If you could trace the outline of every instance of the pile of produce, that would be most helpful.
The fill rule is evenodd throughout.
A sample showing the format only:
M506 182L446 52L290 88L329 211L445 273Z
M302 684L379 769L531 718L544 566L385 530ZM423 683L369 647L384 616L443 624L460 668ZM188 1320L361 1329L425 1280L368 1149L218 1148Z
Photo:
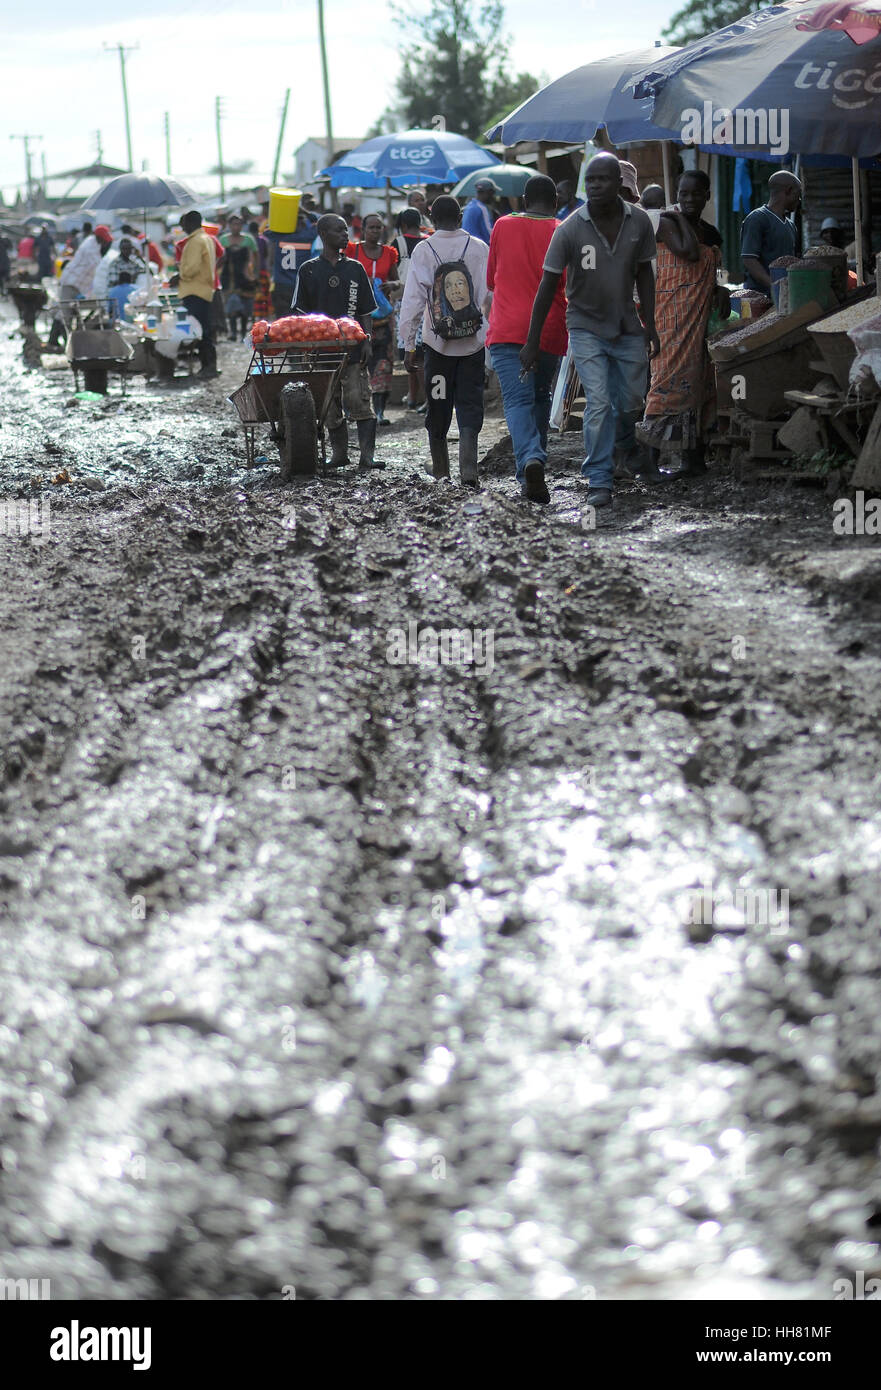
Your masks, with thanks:
M794 255L782 255L770 263L769 269L780 268L787 268L793 265L797 265L802 264L800 258Z
M773 323L784 317L775 310L771 310L757 318L747 320L744 325L731 332L727 332L717 335L714 341L727 347L739 344L754 335L764 332Z
M748 289L740 289L732 292L730 296L732 312L739 313L742 318L754 318L764 314L772 308L772 300L759 291Z
M846 250L822 244L808 248L805 252L803 263L807 266L830 269L832 289L840 303L846 298L848 287Z
M270 324L265 320L257 320L251 330L251 342L254 347L261 346L264 351L282 351L285 345L292 344L303 345L336 344L341 341L355 343L363 341L366 336L360 325L354 319L344 318L338 320L319 314L283 316Z
M811 326L811 333L842 333L861 326L881 312L881 305L877 297L873 297L857 302Z
M809 247L804 253L804 259L810 261L815 259L832 258L846 258L846 250L827 245L824 243Z

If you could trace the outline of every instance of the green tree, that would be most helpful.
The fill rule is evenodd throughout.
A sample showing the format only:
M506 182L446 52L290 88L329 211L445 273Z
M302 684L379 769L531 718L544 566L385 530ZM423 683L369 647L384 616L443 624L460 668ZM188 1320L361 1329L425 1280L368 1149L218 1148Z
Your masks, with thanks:
M761 3L750 3L746 0L687 0L686 4L673 15L662 36L672 44L684 44L700 39L713 32L734 23L739 19L765 6Z
M396 81L394 101L370 133L379 133L401 128L444 128L481 142L487 129L540 87L543 80L525 72L511 73L509 55L510 41L503 32L504 12L502 0L431 0L427 13L416 15L398 5L391 6L394 20L403 36L401 70Z

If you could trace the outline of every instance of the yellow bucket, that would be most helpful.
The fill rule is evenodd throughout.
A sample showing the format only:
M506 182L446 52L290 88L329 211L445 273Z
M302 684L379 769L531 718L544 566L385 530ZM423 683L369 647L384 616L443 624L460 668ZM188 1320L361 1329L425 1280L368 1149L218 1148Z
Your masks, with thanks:
M282 187L270 188L270 199L268 227L271 231L281 233L289 233L296 230L302 193L298 190Z

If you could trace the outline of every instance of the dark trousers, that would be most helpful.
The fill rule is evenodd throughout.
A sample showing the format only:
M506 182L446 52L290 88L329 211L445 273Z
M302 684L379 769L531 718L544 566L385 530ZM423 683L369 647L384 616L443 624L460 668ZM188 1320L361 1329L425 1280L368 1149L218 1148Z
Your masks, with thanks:
M187 310L199 323L202 329L202 337L199 343L199 357L202 368L210 370L215 369L217 359L215 339L214 303L193 295L182 297L182 303Z
M427 406L425 418L426 429L431 437L438 439L446 438L451 423L454 407L459 429L470 428L479 432L483 425L484 404L485 355L482 347L476 352L462 356L445 355L424 344L424 372Z
M294 286L290 285L277 285L272 291L273 317L288 317L292 312L292 305Z

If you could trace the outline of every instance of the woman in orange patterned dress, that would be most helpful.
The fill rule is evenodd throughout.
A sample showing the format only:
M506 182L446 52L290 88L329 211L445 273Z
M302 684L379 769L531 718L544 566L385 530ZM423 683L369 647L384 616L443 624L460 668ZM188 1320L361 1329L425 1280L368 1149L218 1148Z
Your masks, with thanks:
M681 455L681 465L670 477L696 476L705 472L705 439L716 418L715 376L706 345L707 323L714 306L726 317L730 311L727 290L717 284L717 270L721 263L721 237L717 229L700 217L710 197L710 178L701 170L687 170L680 176L677 208L662 215L657 235L658 244L655 318L662 350L651 362L651 383L640 433L657 465L660 455L674 449Z

